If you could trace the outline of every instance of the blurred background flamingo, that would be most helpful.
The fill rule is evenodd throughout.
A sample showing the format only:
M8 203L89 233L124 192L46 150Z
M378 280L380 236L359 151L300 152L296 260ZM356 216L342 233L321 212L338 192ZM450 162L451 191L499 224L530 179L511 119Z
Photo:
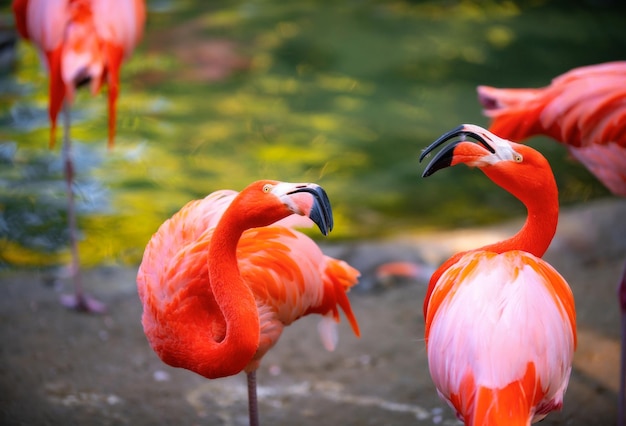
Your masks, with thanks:
M569 152L584 165L615 195L626 197L626 60L576 68L554 79L548 87L534 89L501 89L488 86L479 86L477 90L484 114L492 120L490 130L501 137L522 141L536 135L546 135L567 146Z
M109 124L108 147L113 148L116 119L116 103L119 91L119 75L121 63L128 58L142 35L145 19L145 5L143 0L14 0L13 7L17 28L21 36L35 44L44 59L49 76L49 116L51 124L50 137L50 148L54 147L57 116L62 109L64 122L62 151L68 203L67 213L71 256L70 274L74 283L74 294L62 296L61 301L64 305L75 310L91 312L103 312L106 308L104 304L85 294L81 280L79 255L77 245L76 215L74 206L73 179L75 171L71 151L70 122L70 110L76 88L89 84L92 94L96 95L104 83L108 86L108 104Z
M522 229L511 238L473 250L458 253L446 261L432 276L424 302L425 332L430 373L439 394L457 412L457 416L468 425L528 425L543 419L549 412L561 408L569 380L576 342L575 306L572 293L567 283L558 272L542 259L556 231L559 209L556 183L547 160L532 148L502 139L480 127L466 124L444 135L423 151L420 161L437 147L458 136L461 140L448 144L430 161L423 174L424 178L445 167L463 164L481 169L490 179L522 201L528 210L528 216ZM468 136L480 143L463 140Z
M359 329L346 293L357 281L358 271L342 261L325 256L312 240L291 227L312 224L293 215L308 216L326 236L333 227L332 211L325 191L317 184L295 184L272 181L257 181L239 192L223 190L215 192L203 199L190 202L161 226L147 245L137 278L138 291L143 305L142 321L145 333L153 349L164 362L172 366L186 368L210 379L229 376L245 371L247 375L250 425L259 425L256 392L256 371L263 356L278 340L284 327L302 316L315 313L331 317L339 322L339 307L344 311L355 334L359 337ZM332 348L335 338L331 336L323 336L326 346ZM320 327L322 334L333 329Z
M502 137L519 141L538 135L546 135L567 146L569 152L605 185L614 195L626 197L626 61L617 61L575 68L553 79L550 85L538 89L515 88L504 89L485 86L478 86L478 98L483 107L484 114L492 120L490 130ZM618 424L622 425L626 420L626 265L617 289L621 313L621 365Z

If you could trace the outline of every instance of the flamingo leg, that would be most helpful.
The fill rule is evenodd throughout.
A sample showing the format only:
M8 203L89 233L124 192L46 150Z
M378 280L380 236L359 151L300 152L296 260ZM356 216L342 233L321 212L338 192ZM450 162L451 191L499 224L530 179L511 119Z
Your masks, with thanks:
M64 101L63 108L63 118L64 124L62 154L63 159L67 198L68 225L71 255L71 261L70 272L74 285L74 294L61 295L61 304L66 307L80 312L103 313L106 311L106 306L101 302L86 295L83 288L80 270L80 265L76 234L76 217L74 205L73 184L74 169L71 151L71 142L69 134L70 122L70 116L68 103Z
M259 426L258 405L256 383L256 370L247 373L248 396L248 400L249 422L250 426Z
M622 334L620 375L619 388L619 400L617 406L618 407L617 422L619 426L626 424L626 265L622 274L622 279L617 287L617 295L619 299L621 317L622 321Z

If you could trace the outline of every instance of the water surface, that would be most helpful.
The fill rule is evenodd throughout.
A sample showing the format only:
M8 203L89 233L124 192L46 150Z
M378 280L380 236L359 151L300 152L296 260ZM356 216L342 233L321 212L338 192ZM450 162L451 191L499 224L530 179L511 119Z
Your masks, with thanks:
M222 188L240 189L258 178L318 182L326 188L334 207L336 227L330 239L378 238L393 234L492 223L525 214L523 206L476 170L453 168L422 180L423 165L417 162L421 150L441 134L466 121L486 126L474 89L479 84L514 87L544 86L555 76L576 66L621 59L626 48L625 9L618 2L374 1L149 1L149 18L143 41L123 68L115 150L106 150L107 124L106 97L80 92L73 105L71 134L79 167L76 185L81 233L80 249L84 266L118 263L138 264L148 239L163 221L188 201ZM0 266L51 266L67 260L66 208L59 147L48 151L47 80L32 45L20 42L16 65L0 79ZM547 156L554 168L563 205L574 204L609 195L593 176L568 156L563 146L539 137L530 142ZM10 22L9 7L1 7L4 20Z

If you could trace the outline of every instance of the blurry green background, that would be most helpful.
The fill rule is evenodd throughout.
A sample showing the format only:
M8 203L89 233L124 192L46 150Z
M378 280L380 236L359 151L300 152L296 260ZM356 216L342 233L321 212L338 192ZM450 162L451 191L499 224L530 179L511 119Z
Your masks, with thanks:
M626 50L626 8L621 1L356 1L295 1L273 0L227 1L148 0L149 13L144 38L130 60L123 65L116 145L112 153L106 150L107 127L106 92L94 98L85 90L78 95L73 106L72 136L78 168L77 184L82 264L87 267L103 264L138 264L148 240L162 222L189 201L221 188L240 189L257 178L317 182L325 187L332 201L337 224L330 239L379 238L399 233L487 224L526 214L523 206L477 171L456 167L422 180L423 165L418 163L419 152L439 135L464 122L487 126L474 90L480 84L508 87L537 87L547 85L553 77L577 66L622 59ZM64 185L60 160L61 124L57 135L57 149L48 151L47 79L32 45L19 41L15 64L0 75L0 268L53 266L68 259ZM610 195L585 168L568 157L565 148L548 139L536 138L531 141L553 164L563 206ZM8 4L0 7L2 28L11 28L14 22Z

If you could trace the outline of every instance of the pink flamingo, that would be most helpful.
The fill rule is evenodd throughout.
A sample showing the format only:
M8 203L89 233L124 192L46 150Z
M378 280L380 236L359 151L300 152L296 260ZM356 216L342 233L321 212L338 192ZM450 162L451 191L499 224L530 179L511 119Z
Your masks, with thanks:
M424 178L445 167L461 164L479 168L495 183L508 191L524 203L528 211L526 223L517 234L507 240L453 255L432 275L424 303L425 331L430 374L441 398L449 404L466 425L529 425L542 419L550 412L561 408L570 375L576 341L575 306L571 290L559 273L541 258L547 249L556 231L559 210L556 184L550 166L544 157L532 148L505 140L478 126L465 124L444 135L424 150L419 161L440 145L458 136L460 140L446 146L430 161L423 174ZM468 136L479 143L463 140Z
M187 369L210 379L228 376L244 371L247 375L250 425L259 425L256 392L256 371L264 354L278 341L284 327L304 315L319 314L339 320L338 306L343 310L355 334L359 337L359 329L346 293L357 281L358 271L342 261L325 256L312 240L291 227L302 224L295 215L308 216L325 235L333 228L333 220L329 200L324 190L316 184L295 184L265 180L252 183L239 193L227 190L216 191L203 199L190 202L160 227L147 245L137 278L138 292L143 305L142 321L145 333L153 349L166 364Z
M76 223L72 185L74 171L69 134L70 122L69 108L77 88L85 84L90 84L92 94L96 94L105 82L108 86L108 99L109 125L108 147L113 148L116 117L116 102L119 91L119 72L122 62L129 56L142 35L145 18L145 5L143 0L14 0L13 7L17 28L21 36L34 44L44 57L49 75L49 115L51 123L50 147L54 147L57 116L62 107L64 120L63 146L62 150L68 200L68 220L70 244L72 256L71 269L75 290L74 295L64 295L61 300L65 306L81 311L102 312L106 309L103 304L84 293L79 270L80 263L76 239Z

